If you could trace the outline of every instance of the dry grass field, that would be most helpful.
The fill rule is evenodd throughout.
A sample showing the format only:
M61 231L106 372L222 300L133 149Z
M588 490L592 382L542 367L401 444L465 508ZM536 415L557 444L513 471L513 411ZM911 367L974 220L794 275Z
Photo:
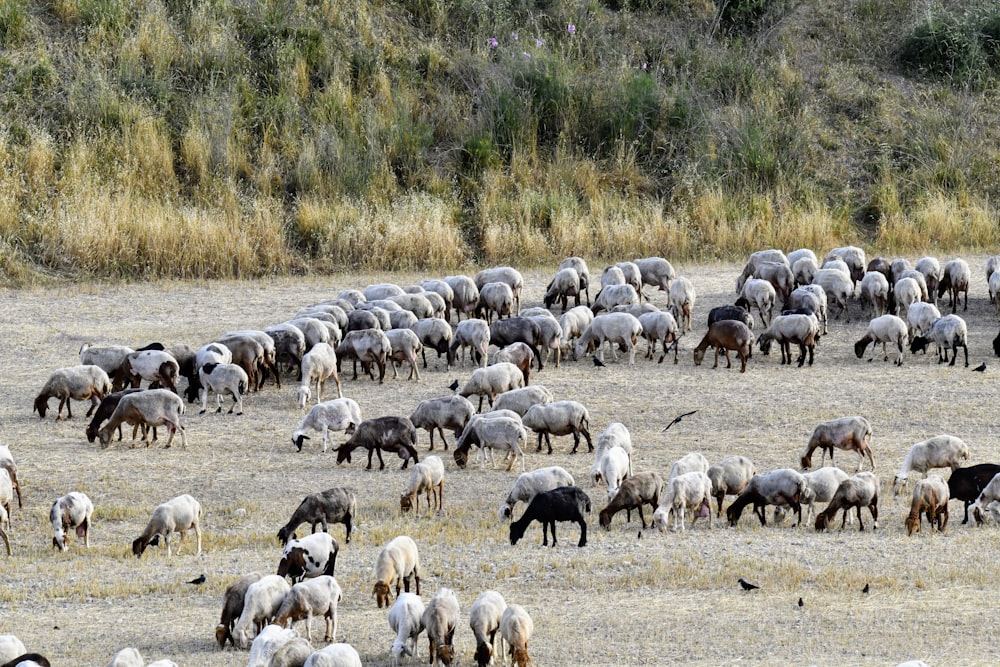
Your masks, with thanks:
M867 321L852 302L851 323L833 321L811 368L780 367L777 357L755 354L745 374L690 361L710 307L732 302L736 264L676 266L698 290L693 332L681 340L680 364L620 360L598 370L587 360L548 365L531 380L589 406L593 439L612 421L624 422L637 446L633 468L667 474L674 459L699 450L713 463L734 453L750 456L760 472L793 465L818 421L851 414L864 414L874 426L873 450L883 489L879 530L818 533L807 527L760 525L748 511L736 528L701 521L685 533L645 531L617 516L609 532L598 528L597 511L606 503L606 490L589 485L592 454L570 455L571 437L557 438L552 456L528 450L527 469L559 464L571 472L594 500L586 548L577 548L578 529L563 523L556 548L543 548L538 524L513 548L496 512L518 472L456 468L448 450L443 515L400 516L398 498L409 477L394 458L384 471L364 469L364 461L341 466L313 440L298 454L289 438L303 414L295 404L294 379L247 397L244 416L186 413L188 447L130 449L126 442L101 450L84 439L86 405L75 402L72 421L32 415L32 399L53 369L78 363L77 351L84 341L141 345L154 340L198 346L228 330L266 327L343 288L387 281L410 283L416 275L358 275L251 282L87 285L2 293L3 385L0 440L14 451L25 492L25 508L13 510L13 557L0 556L0 633L11 632L59 665L104 665L118 649L135 645L148 661L168 657L184 667L245 665L248 652L217 649L214 638L224 587L248 571L273 572L282 553L274 535L306 493L344 484L358 490L359 530L348 546L340 524L331 529L341 546L336 575L344 591L338 639L355 645L366 665L389 665L393 635L371 596L371 569L380 546L400 533L412 536L420 547L424 599L442 585L455 589L465 617L455 637L461 665L473 664L474 639L467 625L469 607L480 592L491 587L528 609L536 623L530 651L537 665L892 665L918 656L932 665L994 665L1000 661L999 624L988 596L1000 589L999 528L961 526L961 503L951 503L952 519L944 535L925 531L907 539L903 526L909 499L891 499L891 479L912 443L943 432L961 436L972 449L971 462L1000 461L995 412L1000 393L990 341L999 329L982 270L985 257L968 257L975 275L968 313L971 367L987 360L987 373L935 364L933 356L907 355L903 366L856 360L852 350ZM448 393L447 384L472 372L469 363L450 370L431 360L419 383L389 377L384 385L343 377L344 395L358 400L366 417L409 414L420 400ZM192 493L205 506L203 554L195 557L191 539L171 558L155 547L137 560L129 550L155 505L182 493ZM97 505L89 552L74 540L65 554L52 550L48 511L53 499L73 489L87 493ZM527 271L526 306L538 303L551 269ZM853 473L857 457L838 452L836 463ZM662 433L674 415L693 410L698 413ZM762 587L746 594L736 585L741 576ZM199 588L183 583L203 572L209 580ZM421 430L419 452L424 457L429 443Z

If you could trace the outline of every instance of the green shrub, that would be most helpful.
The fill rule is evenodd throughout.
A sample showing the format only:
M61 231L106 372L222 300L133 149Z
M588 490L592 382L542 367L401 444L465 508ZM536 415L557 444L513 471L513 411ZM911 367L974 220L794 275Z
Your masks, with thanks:
M969 17L960 17L949 14L930 14L904 38L899 48L898 59L902 66L909 71L957 80L964 83L982 77L986 68L985 54L981 38Z
M27 34L28 16L26 8L18 0L8 0L0 6L0 47L9 48L22 44Z

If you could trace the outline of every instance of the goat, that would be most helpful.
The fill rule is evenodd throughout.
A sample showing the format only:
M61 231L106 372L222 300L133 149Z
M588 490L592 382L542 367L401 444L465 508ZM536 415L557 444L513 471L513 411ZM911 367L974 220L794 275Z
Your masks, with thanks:
M586 522L583 514L591 512L591 498L582 490L574 486L572 487L560 487L537 495L533 498L520 518L510 524L510 541L513 546L521 539L530 523L536 520L543 524L543 539L542 546L548 546L548 532L551 527L552 534L552 546L556 547L556 533L555 526L557 521L574 521L581 527L581 536L577 547L586 546Z

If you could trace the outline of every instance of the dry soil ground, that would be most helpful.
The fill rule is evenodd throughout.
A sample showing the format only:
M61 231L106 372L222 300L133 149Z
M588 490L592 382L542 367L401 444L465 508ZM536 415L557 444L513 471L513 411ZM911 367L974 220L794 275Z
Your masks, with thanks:
M776 356L755 355L747 371L692 365L691 352L703 333L709 307L732 301L737 265L677 266L698 289L694 332L682 339L680 364L618 361L598 370L588 360L549 365L532 377L559 397L577 399L589 407L594 438L612 421L626 423L637 446L634 468L667 474L672 462L689 451L701 451L712 463L735 453L750 456L761 471L793 465L818 421L860 413L873 423L875 460L884 485L879 530L822 533L788 524L762 528L748 511L737 528L702 522L684 533L641 531L620 517L606 533L595 521L607 493L588 484L591 454L570 455L571 438L558 438L553 456L528 451L527 468L561 464L594 498L587 547L577 548L577 527L564 524L556 548L542 548L538 524L513 548L495 512L518 473L499 470L458 470L447 452L443 515L399 516L398 497L409 477L394 458L385 471L365 470L363 462L337 467L333 453L321 454L315 440L297 454L289 437L303 413L296 408L293 381L248 397L244 416L186 413L187 449L112 447L102 452L83 437L85 405L76 403L71 421L38 420L31 401L53 368L75 364L83 341L140 345L155 340L199 346L228 330L266 327L341 289L386 281L410 283L417 275L359 275L253 282L96 285L3 293L0 305L3 353L2 439L16 456L25 491L25 508L13 510L13 558L0 557L0 632L11 632L59 665L104 665L119 648L135 645L149 661L166 657L185 667L245 665L247 652L217 649L213 637L225 586L248 571L274 571L281 553L274 534L306 493L341 485L357 489L361 516L355 540L344 546L342 525L331 529L342 546L336 575L344 590L338 639L355 645L365 664L388 665L392 634L371 596L371 568L380 546L398 534L410 534L420 546L425 598L443 585L456 589L465 619L455 636L461 664L472 664L474 641L467 624L469 606L480 592L491 587L528 609L536 623L530 651L537 665L657 664L888 665L919 656L932 665L991 665L1000 662L993 598L998 590L1000 533L994 524L981 529L961 525L961 503L953 502L949 530L906 537L903 526L909 499L891 500L890 481L912 443L943 432L961 436L970 446L973 462L1000 461L995 407L1000 395L991 343L998 319L987 299L982 257L973 257L974 283L968 312L971 366L989 362L986 374L935 364L933 356L907 356L903 367L855 359L852 347L867 323L853 302L851 323L833 321L811 368L780 367ZM154 547L139 561L129 551L155 505L182 493L192 493L205 507L203 554L195 557L189 540L173 559ZM344 378L344 394L359 401L366 417L409 414L421 399L447 394L450 381L469 376L471 365L449 370L434 360L419 383L389 378L384 385ZM48 509L55 498L71 490L85 491L97 507L89 552L74 541L66 554L52 551ZM528 271L526 305L537 304L551 270ZM692 410L698 413L662 433L674 415ZM736 585L741 576L762 586L748 595ZM836 462L853 473L857 457L840 453ZM204 572L209 582L200 588L182 583ZM419 453L427 454L427 435L421 430Z

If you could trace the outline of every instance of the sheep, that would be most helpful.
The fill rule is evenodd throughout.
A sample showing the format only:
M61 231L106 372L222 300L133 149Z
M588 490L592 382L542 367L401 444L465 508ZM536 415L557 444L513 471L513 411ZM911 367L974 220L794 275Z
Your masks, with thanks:
M38 413L40 418L44 419L50 398L54 397L59 399L59 403L56 421L62 421L61 411L65 405L67 411L67 419L72 419L70 399L82 401L91 400L91 407L86 414L88 418L97 407L104 396L112 392L112 384L107 373L96 365L78 365L57 369L52 373L34 400L33 411Z
M952 350L952 357L949 366L954 366L957 359L958 348L963 348L965 359L965 367L968 367L968 346L967 341L968 335L966 322L959 316L952 314L933 320L927 336L915 336L910 343L910 348L913 353L921 350L925 350L931 341L935 342L937 347L938 363L948 362L948 350Z
M809 258L818 263L816 255L811 249L805 248L800 248L786 254L786 262L791 266L794 266L795 262L803 258Z
M506 642L514 667L530 667L534 664L528 653L528 643L533 633L533 622L530 616L524 608L516 604L510 604L503 612L500 622L500 629L501 637Z
M450 309L452 308L455 298L455 291L446 280L438 279L428 279L419 281L419 285L426 295L427 292L434 293L441 297L445 305L445 309L441 316L446 320L450 320Z
M485 318L487 322L492 323L494 312L498 319L512 316L514 300L513 292L509 285L499 282L492 282L481 286L479 292L479 301L475 310L476 318Z
M545 386L539 384L509 390L499 394L493 404L492 411L509 410L521 417L534 405L550 403L554 400L552 394Z
M419 556L416 544L410 537L405 535L394 538L383 547L377 557L375 565L375 583L373 587L373 594L380 609L389 606L390 587L394 582L397 599L399 595L401 583L406 593L410 591L410 577L415 578L415 589L416 595L420 596Z
M348 644L344 643L337 644L331 644L315 652L309 656L303 664L303 667L363 667L358 651Z
M760 279L767 280L774 288L777 295L780 295L783 304L786 304L790 293L795 288L795 280L792 272L787 262L759 262L756 267L753 276L756 279Z
M858 359L862 359L867 346L872 342L872 355L868 361L872 361L878 343L882 342L884 360L888 362L888 354L886 350L887 342L897 346L898 354L894 365L901 366L903 362L903 348L908 336L908 328L906 322L895 315L887 314L875 318L870 321L864 336L855 343L854 350Z
M807 285L812 283L816 273L819 269L816 259L808 257L803 257L796 260L791 266L795 286Z
M792 314L775 317L764 331L760 335L758 339L761 350L766 356L769 352L771 341L777 341L780 347L782 360L781 364L792 365L791 344L795 342L799 347L800 354L797 360L797 366L801 368L805 364L807 350L809 366L813 364L815 346L820 333L820 328L818 320L815 315Z
M22 496L17 474L17 467L8 445L0 445L0 469L6 470L11 481L12 489L17 495L19 508L23 508Z
M283 577L278 575L266 575L248 586L245 593L243 610L233 627L232 634L236 645L241 649L246 649L252 637L259 633L268 624L275 618L285 596L289 592L291 587Z
M83 493L74 491L62 496L55 501L50 510L50 521L54 534L52 542L54 548L64 551L68 549L65 539L67 531L74 528L79 538L83 538L85 547L89 549L89 529L91 525L94 506L88 496Z
M520 474L504 502L498 510L498 516L501 521L510 519L514 508L518 502L530 503L531 499L537 494L563 486L574 486L575 482L571 474L561 467L557 466L551 466Z
M128 382L133 387L139 387L142 380L159 383L159 385L177 393L175 381L180 374L180 366L176 359L170 353L163 350L140 350L127 355L119 369L111 376L114 391L122 389Z
M311 641L311 620L314 615L322 615L326 620L326 633L323 641L331 642L336 640L337 624L337 607L342 598L342 590L333 576L324 574L312 579L294 584L283 598L280 606L275 615L275 624L291 628L296 621L306 619L306 639Z
M936 526L939 532L944 532L949 516L948 504L949 498L949 489L943 478L939 475L929 475L928 477L917 482L913 492L910 511L905 523L908 536L920 530L921 514L925 514L932 529Z
M545 350L545 354L542 361L547 363L551 352L555 351L555 357L556 367L558 368L560 364L562 351L561 344L563 333L562 327L559 321L550 313L547 311L543 314L531 315L530 318L539 327L540 337L537 342L540 348ZM524 312L528 312L526 308Z
M136 648L128 647L117 652L107 667L145 667L145 662L140 652Z
M849 278L855 283L861 280L863 276L867 262L864 250L855 246L846 246L832 249L827 253L827 258L834 257L838 257L848 265L849 269Z
M513 268L508 266L495 267L478 272L474 278L475 285L481 292L485 284L496 282L506 283L510 288L513 294L514 302L514 309L513 314L520 315L520 297L524 284L523 276L519 272Z
M278 531L277 538L282 545L287 544L290 539L296 539L295 529L303 523L309 523L314 534L318 524L323 532L329 532L329 523L344 523L346 531L345 541L348 545L351 540L352 522L357 516L357 499L355 490L345 487L336 487L320 492L309 494L301 502L285 525Z
M985 487L996 474L1000 472L1000 464L984 463L956 469L952 473L948 481L950 499L963 501L965 511L962 524L968 523L969 508L974 502Z
M949 295L949 304L953 310L953 314L957 313L957 308L961 294L965 293L964 311L968 309L968 292L971 279L971 271L967 263L959 257L950 261L945 266L936 291L939 299L946 291Z
M710 466L708 461L700 452L690 452L682 457L672 464L668 479L672 479L680 475L692 472L707 472Z
M472 418L461 436L457 441L453 455L457 465L464 470L468 461L468 452L472 445L477 445L483 450L490 448L491 452L496 449L507 450L508 454L512 454L507 470L512 470L517 458L521 457L521 471L524 472L525 466L522 443L526 444L526 433L520 419L503 416L493 416L489 413L490 417L479 415ZM485 452L483 458L483 467L485 467Z
M588 307L579 306L571 309L562 315L559 321L562 332L560 340L560 347L569 348L570 344L580 337L594 318L593 311ZM577 358L574 345L573 352L574 361Z
M712 495L712 482L703 471L692 471L673 477L667 482L662 501L653 514L653 524L663 532L668 527L671 513L674 517L674 530L684 531L685 511L689 509L692 513L692 526L702 516L707 515L711 529L713 522L710 506Z
M989 512L994 521L1000 522L1000 482L1000 472L987 482L971 506L977 525L983 525L984 512Z
M601 278L601 285L602 289L609 286L616 285L627 285L624 274L624 273L620 267L612 265L605 268L602 273Z
M649 504L654 510L660 505L660 498L664 488L663 478L657 472L641 472L623 480L607 506L599 514L599 522L602 527L609 530L611 521L618 512L625 510L630 514L633 509L638 510L642 528L646 529L646 523L642 509L642 504Z
M291 629L287 629L276 623L270 623L262 627L250 646L249 657L247 667L270 667L274 655L291 640L298 637L298 633Z
M590 452L594 450L589 431L589 412L584 405L576 401L567 400L532 406L524 415L522 419L524 426L536 432L538 436L538 445L536 451L541 451L543 435L548 449L548 453L552 454L552 450L550 435L560 436L572 434L574 438L574 446L571 453L576 453L579 445L581 435L585 438Z
M667 293L669 299L669 290L671 283L676 277L676 273L670 262L661 257L653 257L636 259L633 263L639 268L643 285L649 285L655 287L660 291Z
M739 306L731 305L724 305L713 308L709 311L707 323L708 328L717 321L730 319L740 321L752 329L754 328L754 319L747 309Z
M828 334L827 299L826 294L822 287L817 285L809 284L796 289L790 294L788 306L793 309L806 308L812 311L818 318L822 325L822 335Z
M429 511L435 508L440 513L443 508L444 465L439 457L431 455L420 462L415 464L411 472L408 487L400 497L401 513L406 513L415 506L416 515L419 516L419 495L422 490L425 494ZM433 505L431 498L433 493L434 500Z
M615 361L617 358L616 345L624 346L628 353L630 366L634 365L635 351L635 346L642 331L642 327L638 319L627 313L608 313L597 317L588 325L575 344L575 353L577 357L588 353L596 348L598 358L603 364L604 360L604 344L608 343Z
M386 299L397 304L403 309L412 313L419 319L429 318L434 316L435 310L429 299L421 294L407 294L391 296Z
M342 398L341 385L338 374L340 363L339 355L329 343L316 343L302 358L301 365L302 372L300 384L297 394L299 408L304 408L306 404L312 395L310 385L315 382L316 386L316 401L318 405L322 400L326 382L331 378L336 382L338 398Z
M250 391L257 391L262 387L264 375L261 371L273 367L273 350L270 359L262 341L266 339L267 343L273 347L273 340L261 331L259 337L253 332L233 332L218 339L217 341L227 347L232 354L232 362L240 366L247 374L250 380Z
M525 387L530 383L530 370L534 366L536 350L526 343L519 341L507 345L498 350L491 363L494 364L506 362L517 366L521 372Z
M581 257L575 256L570 256L561 261L557 269L558 270L569 268L575 270L579 280L578 291L586 296L588 307L591 303L589 292L590 275L589 268L585 260ZM577 296L577 305L579 305L579 293Z
M314 649L309 641L301 637L294 637L282 644L276 649L271 657L270 662L264 667L303 667L306 660L314 651Z
M497 396L506 391L524 386L524 378L520 368L508 362L501 362L496 364L474 370L469 379L459 390L459 395L467 398L475 394L479 396L478 411L482 410L483 399L487 398L490 406L492 407Z
M910 342L919 335L927 335L934 321L941 317L940 312L936 306L932 304L923 302L916 302L911 304L907 310L907 317L908 335Z
M901 273L899 279L907 278L911 278L916 281L920 291L920 300L926 302L930 302L928 287L924 274L914 269L909 269Z
M361 292L364 296L364 300L369 302L375 300L386 299L390 297L405 294L402 288L398 285L391 283L380 283L366 286Z
M304 441L311 439L304 434L307 429L322 432L322 452L327 452L328 431L346 431L349 436L362 421L362 415L360 407L352 398L339 398L317 403L300 422L293 433L291 439L297 450L301 452Z
M11 663L13 667L16 667L17 659L26 654L26 649L22 641L16 636L12 634L2 634L0 637L0 659L6 664Z
M495 636L499 630L502 616L507 607L507 603L499 592L488 589L477 597L470 610L470 626L476 640L477 647L474 656L478 667L486 667L493 662L495 641ZM501 650L501 660L503 659Z
M628 477L629 463L630 459L628 454L622 447L614 446L607 449L602 457L599 466L602 478L608 483L608 495L609 501L616 494L620 485Z
M456 312L456 321L460 323L462 314L465 313L467 318L472 316L479 299L479 289L474 281L471 277L464 275L446 276L443 281L452 289L453 293L452 305ZM450 311L446 318L450 320Z
M894 479L893 488L894 497L906 488L908 475L913 471L923 473L926 477L927 471L933 468L949 467L953 472L962 466L962 461L969 459L969 448L959 437L943 434L913 444L910 449Z
M232 634L233 628L237 620L243 612L246 593L250 585L260 580L263 575L257 571L244 576L226 588L223 596L224 600L223 607L219 623L216 627L216 639L220 649L224 648L227 641L235 647L236 643Z
M393 664L397 666L402 664L403 656L409 656L415 661L418 657L418 650L417 641L424 628L422 617L426 608L424 604L418 596L409 592L404 592L398 595L388 614L388 621L391 631L398 633L390 649L393 659Z
M823 289L828 300L839 308L834 318L838 320L841 314L846 315L846 322L850 324L849 298L853 292L854 287L851 277L845 276L841 271L834 269L819 269L814 276L813 283Z
M768 249L755 252L750 255L736 283L736 290L738 294L742 287L748 279L753 278L759 264L766 262L781 263L790 267L791 265L782 251L777 249Z
M423 367L427 369L426 354L427 348L436 351L439 358L445 354L447 365L450 369L449 349L454 337L453 330L446 320L434 317L422 319L410 325L410 329L416 334L422 346L420 351L423 362Z
M849 280L851 276L850 269L846 263L838 257L827 257L819 268L837 270L844 274Z
M1000 273L994 271L990 276L988 283L989 300L994 305L996 313L1000 316Z
M319 342L330 343L335 347L339 342L331 342L330 330L324 325L323 321L315 317L303 316L299 316L284 323L296 327L303 333L305 340L305 350L307 350Z
M434 665L439 663L450 666L455 657L453 641L455 631L459 621L460 613L458 600L453 590L448 588L440 588L428 603L420 619L427 633L429 646L429 664Z
M893 290L893 294L896 304L896 314L899 315L908 311L909 306L914 303L921 301L920 294L920 287L916 280L907 277L901 278L894 284Z
M550 308L556 301L561 301L563 313L567 310L569 297L574 297L574 306L580 306L581 278L574 268L561 268L547 286L543 301L546 308Z
M49 660L40 654L32 652L23 654L16 657L10 661L0 665L0 667L51 667ZM177 667L176 664L171 662L169 665L157 665L157 667Z
M301 375L301 359L308 349L304 333L300 328L288 323L281 323L265 328L264 332L274 340L275 350L275 364L284 363L297 369L297 374Z
M475 412L475 408L469 400L462 396L447 396L438 398L427 399L420 402L409 418L416 428L428 430L430 438L430 451L434 450L433 440L435 429L439 432L444 449L448 450L448 444L442 429L447 428L454 431L456 440L461 434L469 420Z
M611 312L624 312L632 315L637 318L644 314L658 312L662 312L656 305L646 302L647 303L629 304L625 304L614 306L611 310Z
M648 347L645 357L649 359L653 358L657 341L661 341L662 353L658 363L662 363L672 345L674 352L674 363L677 363L679 327L674 316L670 313L657 311L643 314L638 317L643 337L647 339Z
M217 397L217 414L222 411L223 394L232 394L234 402L229 412L231 415L235 409L237 415L243 415L243 405L242 396L247 391L249 379L246 373L240 366L233 364L207 364L199 369L199 378L201 386L201 409L200 414L205 414L207 407L207 398L209 390L215 392Z
M407 310L402 310L389 313L390 321L390 330L409 329L420 320L411 312Z
M474 363L483 367L487 366L487 349L490 342L490 326L484 319L472 318L463 322L459 322L453 333L453 339L448 352L448 367L456 363L456 353L460 348L470 347L470 357Z
M596 486L604 480L601 468L601 461L605 452L615 446L621 447L629 456L628 475L632 475L631 462L633 447L630 433L625 425L618 422L613 422L598 437L594 453L595 457L590 473L592 485Z
M134 348L118 345L95 345L90 341L83 343L79 351L80 365L97 365L110 376L118 370L127 355L134 352Z
M179 534L178 549L178 554L187 531L193 529L197 539L196 556L201 554L202 533L200 523L203 512L200 503L188 494L183 494L157 506L154 510L148 523L142 534L132 542L132 552L137 558L141 557L146 548L153 540L155 536L161 536L166 545L168 558L172 555L170 543L170 533L175 532Z
M276 574L289 577L295 582L323 575L334 576L337 556L339 552L339 546L334 538L327 532L315 532L300 539L293 538L288 540L285 544Z
M808 506L808 512L805 520L807 524L812 521L815 514L815 502L829 502L842 481L848 478L848 474L839 468L828 466L804 474L807 483L807 487L799 503ZM776 507L775 512L775 523L783 521L785 513L785 507Z
M870 309L873 317L877 317L886 313L889 291L889 284L887 278L882 273L870 271L865 273L860 285L860 298L863 305L867 305Z
M745 507L750 503L762 526L766 526L765 509L766 505L789 505L797 515L796 526L801 522L801 507L800 502L806 491L807 483L802 474L789 468L782 468L774 471L753 476L743 491L727 509L727 518L731 526L736 526Z
M175 432L180 431L182 447L186 447L185 429L180 422L180 417L184 412L183 401L174 393L167 389L151 389L122 396L106 424L98 430L97 434L103 449L110 444L111 434L123 423L143 427L143 441L149 446L147 427L167 426L170 434L165 448L170 448Z
M938 285L943 274L940 263L935 257L929 256L925 256L915 262L914 269L922 274L924 277L930 298L936 303Z
M603 288L597 295L591 308L592 312L596 315L602 310L612 311L615 306L624 305L638 304L639 300L638 293L634 286L625 284L627 285L609 285Z
M536 520L543 524L543 539L542 546L547 546L549 527L552 533L552 547L556 547L556 533L555 526L557 521L574 521L581 527L581 536L577 547L585 547L587 528L583 514L591 512L591 502L589 497L583 490L573 486L565 486L535 495L520 518L510 524L510 541L513 546L521 539L530 523Z
M746 487L750 480L756 473L756 469L752 461L747 457L736 455L724 459L718 464L709 467L706 473L712 484L712 494L717 502L717 518L721 518L721 508L726 495L739 495Z
M754 336L750 329L744 323L733 320L724 320L712 324L693 352L694 362L697 367L702 363L706 350L710 347L715 348L715 362L713 368L717 368L719 352L721 350L726 361L728 369L732 366L727 351L732 350L736 351L741 363L741 373L745 373L747 363L754 340Z
M679 325L682 334L691 330L691 313L696 301L696 293L693 284L687 277L680 276L671 284L670 291L671 313Z
M757 308L762 321L767 326L773 315L773 311L776 294L774 287L768 281L760 279L750 279L743 284L735 304L737 306L743 308L749 312L752 306Z
M383 451L395 453L404 461L400 469L406 469L410 460L419 461L416 449L416 429L407 417L386 416L363 421L347 441L336 449L338 466L344 462L350 463L352 451L362 447L368 449L368 464L365 469L372 469L372 455L376 454L380 462L380 470L384 469Z
M357 380L357 362L361 362L363 370L374 380L372 369L373 364L379 369L379 384L384 382L385 371L387 359L391 352L391 344L385 333L375 327L348 332L336 349L336 372L340 372L342 361L347 358L352 359L353 367L353 379Z
M873 472L860 472L841 483L825 510L816 516L815 526L817 531L822 531L827 529L839 510L844 509L844 517L842 521L842 529L846 520L849 508L856 508L857 517L860 531L864 531L864 525L861 516L861 507L867 507L873 519L873 529L878 529L878 502L879 480Z
M388 358L393 362L394 379L398 377L396 365L402 363L409 363L411 370L407 379L413 379L420 380L419 371L417 365L417 354L423 352L423 347L417 335L411 330L407 328L390 330L384 333L390 342L391 352Z
M822 449L821 467L825 462L825 457L828 451L833 464L833 451L835 447L847 451L855 451L859 454L858 472L866 455L869 459L874 472L875 466L869 440L872 435L872 429L868 420L860 416L850 416L822 422L815 428L801 457L800 462L803 469L808 470L811 466L811 457L814 450L818 447Z

